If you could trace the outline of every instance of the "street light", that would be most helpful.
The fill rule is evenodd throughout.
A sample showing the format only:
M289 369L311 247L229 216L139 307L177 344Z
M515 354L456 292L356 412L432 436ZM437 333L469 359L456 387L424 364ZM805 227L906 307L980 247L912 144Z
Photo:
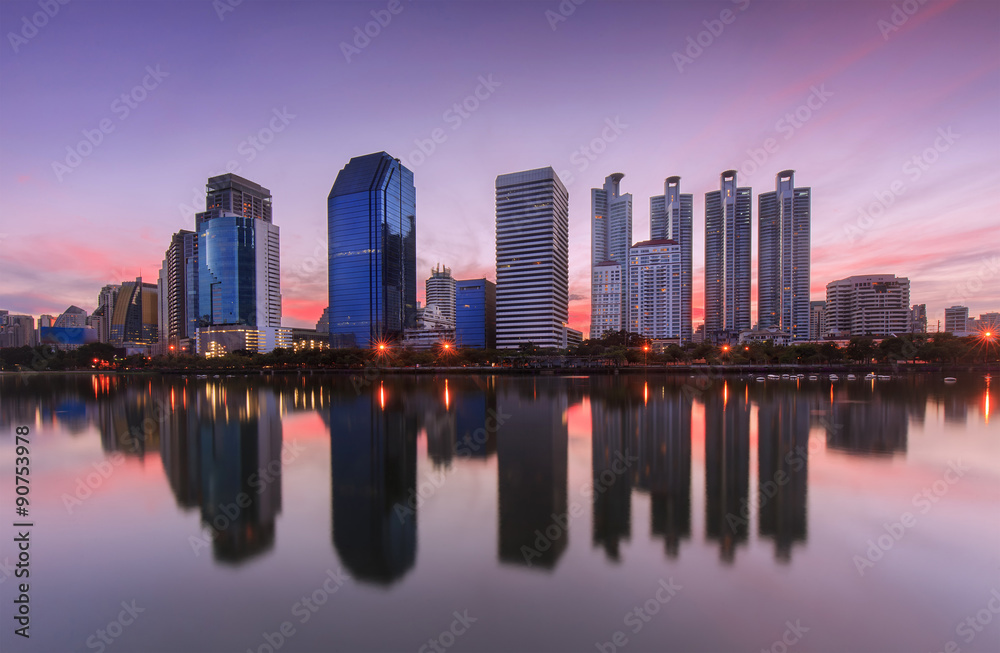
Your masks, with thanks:
M650 349L650 347L647 343L643 346L644 358L644 367L647 366L647 355Z

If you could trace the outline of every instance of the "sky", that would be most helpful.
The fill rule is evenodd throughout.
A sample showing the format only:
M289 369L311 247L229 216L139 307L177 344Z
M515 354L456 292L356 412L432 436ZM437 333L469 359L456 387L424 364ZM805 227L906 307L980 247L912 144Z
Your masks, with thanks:
M776 173L793 168L796 185L812 187L812 299L824 299L827 282L855 274L895 274L911 280L911 303L926 303L931 331L948 305L966 305L972 317L1000 306L1000 2L975 0L606 2L596 0L319 2L290 0L1 1L0 12L0 308L16 313L57 315L73 304L92 312L101 286L136 278L154 282L172 233L194 227L194 212L203 210L206 178L233 171L270 189L280 238L284 325L313 327L327 303L327 196L337 174L352 157L385 150L415 171L418 299L432 267L441 262L458 278L495 277L494 182L499 174L551 165L568 188L570 200L570 326L588 332L590 319L590 194L610 173L623 172L622 191L633 194L634 242L649 236L649 197L662 194L665 177L680 175L682 192L694 194L694 323L704 318L704 197L726 169L737 169L739 185L754 188L753 299L756 305L757 194L774 190Z

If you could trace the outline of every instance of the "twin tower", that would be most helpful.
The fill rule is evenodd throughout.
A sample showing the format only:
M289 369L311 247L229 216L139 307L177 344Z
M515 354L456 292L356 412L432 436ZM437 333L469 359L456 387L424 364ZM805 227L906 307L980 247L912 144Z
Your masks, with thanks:
M656 340L684 344L692 341L693 233L693 195L681 193L679 175L666 178L663 195L650 197L650 240L632 244L632 195L620 193L621 172L608 176L602 189L592 189L592 279L591 338L599 338L606 333L625 330ZM795 188L792 169L777 174L775 191L758 195L758 329L776 329L793 341L806 341L809 336L811 188ZM738 186L736 170L722 172L719 189L705 193L705 338L717 342L734 342L751 327L751 258L752 188Z

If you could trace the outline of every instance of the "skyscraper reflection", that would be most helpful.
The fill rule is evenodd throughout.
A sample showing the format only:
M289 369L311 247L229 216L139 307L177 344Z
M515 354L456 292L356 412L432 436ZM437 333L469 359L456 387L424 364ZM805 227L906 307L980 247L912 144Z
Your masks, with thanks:
M568 402L565 388L555 379L535 378L530 385L504 378L497 383L497 431L499 526L499 558L502 563L548 568L554 567L568 544L567 481L567 459L568 431L566 417Z
M238 564L272 549L275 541L275 520L281 510L282 432L278 397L271 387L246 382L232 383L207 382L171 386L155 397L163 408L163 419L159 422L160 452L164 469L179 505L186 508L200 507L203 526L211 538L214 558L222 562Z
M759 535L775 540L775 558L785 563L790 560L792 545L796 542L804 542L807 534L807 477L808 469L809 403L804 393L781 389L758 402L758 483Z
M667 554L672 558L678 555L680 540L690 538L691 433L691 402L674 386L665 386L645 392L649 398L644 410L639 413L636 450L639 457L639 472L636 487L650 491L651 500L651 534L664 537Z
M418 419L407 417L404 407L407 397L380 382L374 386L363 388L357 396L349 389L333 393L330 406L332 497L332 531L333 543L344 566L356 580L385 585L398 581L415 563L417 541L415 496Z
M630 508L631 496L631 471L625 464L631 462L628 457L636 455L631 450L635 407L630 406L626 388L609 382L604 377L593 377L592 381L594 389L591 395L593 512L592 525L592 541L594 546L601 546L610 559L619 561L619 541L629 539L631 530Z
M705 396L706 538L720 542L722 559L727 562L733 562L736 547L748 539L748 523L744 516L748 507L749 457L749 407L743 387L732 388L727 380L720 387L711 388Z

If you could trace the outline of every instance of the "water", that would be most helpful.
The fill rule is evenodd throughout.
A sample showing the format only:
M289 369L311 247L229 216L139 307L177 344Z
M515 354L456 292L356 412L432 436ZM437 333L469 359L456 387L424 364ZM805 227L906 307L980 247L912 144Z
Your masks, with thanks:
M889 381L758 381L649 374L617 377L387 376L383 380L344 376L222 377L7 376L0 378L0 445L4 501L13 516L14 427L31 427L31 639L13 636L14 578L1 569L4 617L1 643L3 651L326 651L330 650L473 651L941 651L952 640L963 652L1000 649L1000 432L983 376L962 377L951 386L935 375ZM10 519L4 519L0 559L16 560Z

